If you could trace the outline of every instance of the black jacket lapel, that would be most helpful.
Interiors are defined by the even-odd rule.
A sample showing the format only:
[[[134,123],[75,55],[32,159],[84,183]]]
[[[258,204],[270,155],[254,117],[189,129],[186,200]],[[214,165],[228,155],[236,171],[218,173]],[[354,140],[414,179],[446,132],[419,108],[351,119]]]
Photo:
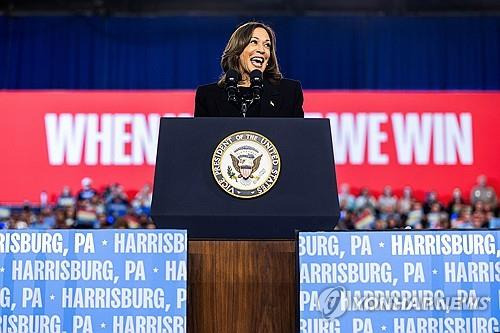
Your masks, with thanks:
[[[261,100],[261,116],[272,117],[279,117],[280,104],[280,95],[278,85],[274,85],[270,83],[266,80],[264,80],[263,96]]]

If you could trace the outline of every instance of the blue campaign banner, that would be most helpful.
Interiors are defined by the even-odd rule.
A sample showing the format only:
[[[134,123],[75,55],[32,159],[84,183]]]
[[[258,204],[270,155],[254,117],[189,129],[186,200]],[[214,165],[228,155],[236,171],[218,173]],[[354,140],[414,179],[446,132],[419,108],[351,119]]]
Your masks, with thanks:
[[[299,314],[298,331],[302,333],[338,333],[342,332],[377,333],[500,333],[500,230],[377,231],[359,232],[299,232],[297,241],[299,292],[298,296]]]
[[[52,231],[5,231],[0,234],[0,333],[175,333],[186,332],[187,284],[187,232],[183,230],[98,230],[92,231],[56,230]]]

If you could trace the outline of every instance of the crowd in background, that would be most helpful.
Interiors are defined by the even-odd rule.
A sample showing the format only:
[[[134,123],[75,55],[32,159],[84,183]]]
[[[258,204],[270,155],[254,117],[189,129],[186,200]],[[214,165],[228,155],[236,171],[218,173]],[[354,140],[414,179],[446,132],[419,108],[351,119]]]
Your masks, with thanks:
[[[148,183],[132,197],[129,197],[120,184],[112,184],[106,187],[100,193],[92,187],[92,180],[87,177],[81,180],[82,188],[76,193],[72,193],[69,187],[64,187],[53,205],[47,202],[46,194],[42,193],[39,207],[26,203],[21,207],[0,207],[0,219],[1,227],[5,229],[59,229],[78,228],[82,229],[109,228],[127,229],[142,228],[156,228],[150,216],[152,189]]]
[[[399,198],[393,194],[392,188],[388,185],[384,188],[382,194],[377,198],[371,194],[367,188],[362,188],[357,196],[351,192],[348,184],[342,184],[339,191],[340,217],[338,229],[380,230],[405,228],[410,229],[445,229],[496,228],[500,228],[499,208],[495,191],[492,187],[488,186],[486,177],[483,175],[478,177],[478,181],[466,198],[459,188],[453,190],[450,202],[440,202],[437,192],[431,191],[427,193],[424,200],[417,200],[414,196],[410,187],[405,187],[402,194]]]
[[[342,184],[339,190],[340,218],[337,229],[381,230],[403,228],[419,229],[482,228],[500,228],[499,207],[495,190],[487,184],[486,176],[479,176],[477,185],[473,187],[470,193],[466,198],[458,188],[454,190],[450,201],[446,203],[439,201],[438,194],[432,191],[427,194],[424,200],[416,200],[410,187],[406,187],[400,197],[394,195],[391,186],[386,186],[378,198],[370,194],[370,190],[364,187],[357,194],[352,193],[348,184]],[[27,229],[110,228],[157,228],[150,216],[152,196],[152,188],[148,183],[133,196],[128,196],[120,184],[110,184],[101,193],[92,187],[92,180],[87,177],[81,180],[81,188],[73,194],[68,186],[63,188],[55,203],[48,203],[47,195],[42,192],[40,204],[35,207],[26,202],[22,207],[0,206],[0,227],[4,229]]]

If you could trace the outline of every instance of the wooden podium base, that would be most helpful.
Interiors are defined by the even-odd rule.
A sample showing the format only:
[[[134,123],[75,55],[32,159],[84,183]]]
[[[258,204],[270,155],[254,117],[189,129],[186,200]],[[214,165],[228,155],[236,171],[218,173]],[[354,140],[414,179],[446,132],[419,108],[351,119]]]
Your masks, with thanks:
[[[296,278],[295,267],[295,242],[291,240],[250,240],[225,241],[213,240],[190,240],[188,259],[188,332],[193,333],[244,333],[277,332],[290,333],[295,332]]]

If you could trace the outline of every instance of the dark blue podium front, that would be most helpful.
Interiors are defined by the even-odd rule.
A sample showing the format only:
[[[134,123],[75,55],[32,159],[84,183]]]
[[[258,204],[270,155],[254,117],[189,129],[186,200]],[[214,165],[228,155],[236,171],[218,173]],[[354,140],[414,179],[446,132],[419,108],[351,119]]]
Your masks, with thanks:
[[[331,230],[337,223],[339,212],[331,134],[329,120],[322,119],[255,118],[161,118],[152,207],[152,217],[159,228],[187,229],[190,238],[219,239],[293,239],[296,231]],[[216,182],[212,173],[212,156],[217,146],[226,136],[239,131],[253,131],[261,134],[273,142],[279,153],[281,160],[280,175],[274,187],[260,197],[249,199],[236,198],[223,191]]]

